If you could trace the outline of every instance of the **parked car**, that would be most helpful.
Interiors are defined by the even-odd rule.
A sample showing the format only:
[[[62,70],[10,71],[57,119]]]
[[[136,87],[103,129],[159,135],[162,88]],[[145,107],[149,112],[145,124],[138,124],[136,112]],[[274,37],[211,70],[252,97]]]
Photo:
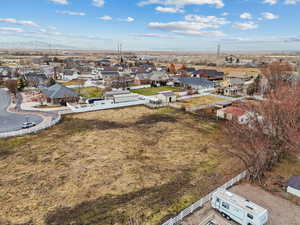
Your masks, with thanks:
[[[36,123],[32,122],[26,122],[22,124],[22,129],[25,129],[30,128],[36,126]]]

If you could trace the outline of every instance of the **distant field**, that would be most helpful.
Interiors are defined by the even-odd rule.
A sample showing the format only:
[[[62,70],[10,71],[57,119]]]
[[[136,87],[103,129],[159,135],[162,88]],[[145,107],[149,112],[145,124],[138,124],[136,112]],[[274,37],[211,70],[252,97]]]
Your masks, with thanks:
[[[180,105],[184,107],[197,107],[197,106],[213,104],[224,101],[226,100],[223,98],[216,97],[212,96],[200,96],[202,97],[197,97],[188,99],[178,102],[175,103],[178,105]]]
[[[216,122],[202,121],[198,116],[167,108],[156,110],[151,110],[144,107],[134,107],[115,110],[110,110],[66,116],[61,123],[52,128],[38,134],[4,140],[0,138],[0,218],[9,220],[15,223],[23,223],[32,219],[35,225],[96,225],[125,224],[129,217],[133,215],[138,215],[150,224],[155,225],[179,211],[222,184],[241,171],[240,163],[225,153],[220,142],[222,135]]]
[[[172,91],[174,92],[182,90],[179,88],[167,86],[162,86],[160,87],[148,88],[135,90],[131,90],[131,92],[139,94],[146,96],[150,96],[158,94],[159,92],[166,91]]]
[[[102,97],[103,95],[103,90],[101,88],[93,87],[82,87],[80,88],[75,88],[76,92],[81,96],[85,98],[93,98]]]

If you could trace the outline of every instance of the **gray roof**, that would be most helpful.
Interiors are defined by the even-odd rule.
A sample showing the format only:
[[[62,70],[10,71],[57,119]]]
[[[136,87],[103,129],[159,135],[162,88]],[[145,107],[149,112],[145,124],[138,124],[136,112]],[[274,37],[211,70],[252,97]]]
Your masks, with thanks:
[[[202,78],[192,77],[181,77],[183,78],[179,78],[178,81],[183,84],[190,85],[196,85],[204,87],[214,87],[214,83],[213,82]]]
[[[286,185],[296,189],[299,190],[300,190],[300,176],[295,176],[291,177],[287,182],[285,182]]]
[[[105,76],[117,76],[121,74],[117,71],[101,71],[101,74]]]
[[[42,90],[42,92],[50,98],[53,99],[59,99],[67,97],[77,97],[79,96],[76,92],[71,89],[59,84],[56,84],[46,89]]]
[[[153,75],[149,73],[140,73],[136,75],[136,78],[140,80],[150,80],[150,77]]]
[[[150,79],[153,81],[164,81],[169,79],[169,77],[166,73],[162,72],[155,71],[151,73],[151,75]]]

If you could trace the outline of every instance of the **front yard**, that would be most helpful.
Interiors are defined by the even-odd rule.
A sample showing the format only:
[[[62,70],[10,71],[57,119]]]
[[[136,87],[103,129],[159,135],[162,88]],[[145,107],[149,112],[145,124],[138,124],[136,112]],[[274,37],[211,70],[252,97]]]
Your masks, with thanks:
[[[103,96],[103,90],[101,88],[93,87],[79,87],[81,88],[76,88],[74,89],[81,97],[86,98],[98,98]]]
[[[157,87],[141,89],[135,90],[131,90],[131,92],[146,96],[150,96],[158,94],[159,92],[166,91],[170,91],[177,92],[182,90],[179,88],[168,86],[160,86],[162,87]]]
[[[37,134],[14,138],[0,140],[0,210],[2,218],[19,224],[32,220],[34,225],[56,225],[125,224],[131,216],[138,215],[145,222],[152,225],[158,224],[194,202],[239,173],[242,169],[240,162],[230,156],[222,149],[223,144],[218,141],[223,137],[215,121],[202,121],[198,116],[167,108],[152,110],[142,107],[127,108],[101,111],[65,116],[61,122],[54,127]]]

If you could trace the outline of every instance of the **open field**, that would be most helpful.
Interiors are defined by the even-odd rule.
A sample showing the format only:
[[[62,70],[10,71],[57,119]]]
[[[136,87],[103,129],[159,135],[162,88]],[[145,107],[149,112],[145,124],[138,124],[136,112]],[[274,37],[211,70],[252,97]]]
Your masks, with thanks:
[[[212,121],[202,121],[198,116],[167,108],[152,110],[143,107],[126,108],[65,116],[62,122],[54,127],[38,134],[15,138],[0,140],[0,218],[12,221],[14,223],[22,223],[32,220],[35,225],[101,225],[120,224],[124,225],[130,216],[137,214],[145,221],[152,225],[156,224],[179,211],[222,184],[241,171],[240,163],[226,154],[219,143],[222,136],[217,124]]]
[[[185,100],[179,101],[181,102],[176,102],[177,105],[181,105],[181,106],[190,108],[191,107],[197,107],[197,106],[213,104],[224,101],[226,100],[223,98],[216,97],[212,96],[202,96],[200,97],[190,98]]]
[[[103,95],[103,90],[101,88],[93,87],[83,87],[81,88],[77,88],[73,89],[82,97],[87,98],[93,98],[102,97]]]
[[[139,94],[146,96],[150,96],[158,94],[159,92],[166,91],[172,91],[174,92],[182,90],[179,88],[167,86],[162,86],[160,87],[148,88],[135,90],[131,90],[131,92]]]

